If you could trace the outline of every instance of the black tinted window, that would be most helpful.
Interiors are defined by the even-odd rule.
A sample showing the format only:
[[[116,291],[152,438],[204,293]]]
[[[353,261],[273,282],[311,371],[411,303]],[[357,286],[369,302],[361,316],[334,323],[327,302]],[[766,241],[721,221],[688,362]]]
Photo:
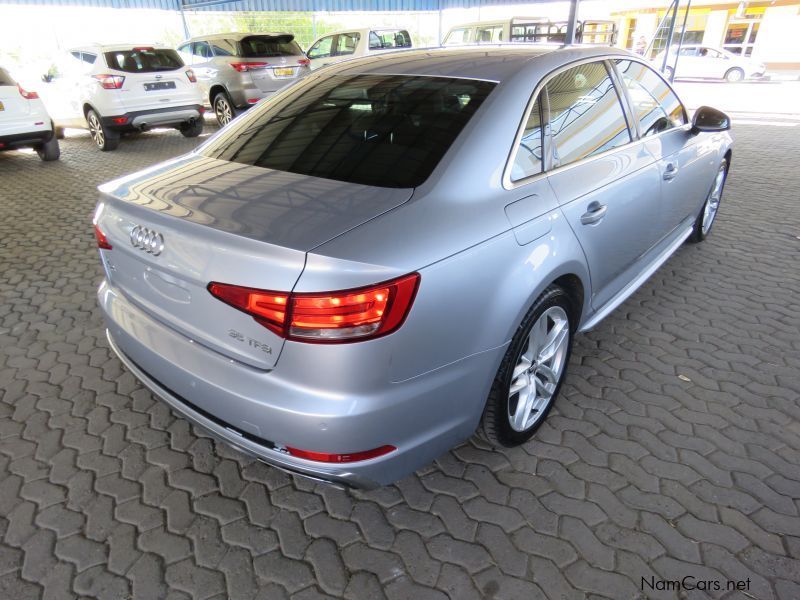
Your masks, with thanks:
[[[294,36],[290,35],[271,36],[261,35],[244,37],[239,43],[241,48],[241,57],[269,57],[301,55],[302,51],[298,45],[294,40]]]
[[[4,68],[0,68],[0,86],[14,86],[17,84],[10,75]]]
[[[628,60],[617,60],[617,69],[631,99],[642,136],[650,135],[676,127],[680,126],[686,123],[683,107],[677,97],[668,86],[652,69],[641,63]]]
[[[106,63],[110,68],[130,73],[139,73],[175,70],[185,66],[175,50],[167,49],[138,48],[136,49],[105,52]]]
[[[621,104],[610,77],[603,63],[595,62],[580,65],[563,71],[548,82],[546,86],[549,102],[549,120],[553,151],[554,166],[561,166],[628,143],[631,139]]]
[[[424,182],[493,88],[494,83],[449,78],[384,75],[334,76],[310,84],[294,86],[275,100],[259,105],[236,125],[205,148],[204,153],[215,158],[324,178],[383,187],[415,187]]]
[[[403,30],[387,30],[385,31],[372,31],[369,35],[369,46],[371,50],[406,48],[410,48],[412,45],[410,37],[407,31]]]
[[[541,173],[543,169],[542,152],[543,131],[542,127],[540,99],[538,97],[531,111],[518,146],[514,162],[512,166],[511,179],[515,181]]]

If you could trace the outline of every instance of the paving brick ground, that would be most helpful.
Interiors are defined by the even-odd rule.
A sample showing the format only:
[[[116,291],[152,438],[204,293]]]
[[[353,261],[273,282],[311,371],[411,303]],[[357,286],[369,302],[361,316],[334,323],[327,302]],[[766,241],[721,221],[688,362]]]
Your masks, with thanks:
[[[675,593],[642,591],[642,578],[748,579],[746,595],[713,591],[712,596],[800,599],[800,217],[799,128],[737,127],[733,168],[714,233],[706,244],[684,247],[640,290],[593,333],[579,338],[561,400],[534,441],[521,448],[497,453],[472,440],[399,484],[368,493],[347,492],[294,479],[211,441],[157,401],[112,357],[93,296],[101,275],[90,224],[97,183],[191,149],[194,143],[176,133],[155,132],[124,140],[117,152],[101,155],[84,135],[64,141],[62,162],[43,165],[33,154],[0,153],[0,598],[285,598],[486,598],[675,597]]]

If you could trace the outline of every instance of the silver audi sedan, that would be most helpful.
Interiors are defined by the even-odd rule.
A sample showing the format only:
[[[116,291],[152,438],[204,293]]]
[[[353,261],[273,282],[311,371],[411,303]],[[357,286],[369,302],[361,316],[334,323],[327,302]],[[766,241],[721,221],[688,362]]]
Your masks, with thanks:
[[[94,223],[105,275],[98,294],[111,346],[129,370],[171,407],[213,435],[274,466],[312,478],[357,487],[372,487],[398,480],[480,430],[491,443],[506,447],[526,442],[546,418],[564,381],[574,335],[592,328],[637,289],[684,241],[702,242],[714,224],[731,158],[730,119],[711,107],[698,108],[692,120],[671,86],[641,58],[623,51],[594,47],[482,47],[412,51],[355,60],[319,71],[252,109],[191,153],[103,185]]]

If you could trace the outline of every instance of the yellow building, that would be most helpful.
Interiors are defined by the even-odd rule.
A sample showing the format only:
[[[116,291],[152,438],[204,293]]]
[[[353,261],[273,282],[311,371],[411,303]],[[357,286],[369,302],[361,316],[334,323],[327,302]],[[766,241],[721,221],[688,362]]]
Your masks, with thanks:
[[[688,16],[684,43],[700,43],[710,46],[723,48],[735,53],[753,57],[766,64],[769,69],[800,69],[800,0],[755,1],[747,2],[722,2],[711,0],[693,0]],[[612,17],[618,21],[619,29],[618,45],[634,50],[652,39],[661,20],[668,10],[668,0],[656,1],[623,0],[614,3],[617,10],[612,10]],[[679,9],[674,42],[676,44],[684,18],[686,2],[682,1]]]

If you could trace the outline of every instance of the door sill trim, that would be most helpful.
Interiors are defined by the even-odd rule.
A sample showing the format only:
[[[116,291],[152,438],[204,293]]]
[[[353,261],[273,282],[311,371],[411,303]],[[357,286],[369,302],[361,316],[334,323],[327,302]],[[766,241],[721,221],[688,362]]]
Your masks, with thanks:
[[[685,241],[691,234],[693,230],[693,225],[690,225],[666,248],[653,260],[647,268],[642,271],[639,275],[623,288],[593,314],[578,330],[582,333],[591,330],[601,321],[620,305],[650,278],[672,255]]]

